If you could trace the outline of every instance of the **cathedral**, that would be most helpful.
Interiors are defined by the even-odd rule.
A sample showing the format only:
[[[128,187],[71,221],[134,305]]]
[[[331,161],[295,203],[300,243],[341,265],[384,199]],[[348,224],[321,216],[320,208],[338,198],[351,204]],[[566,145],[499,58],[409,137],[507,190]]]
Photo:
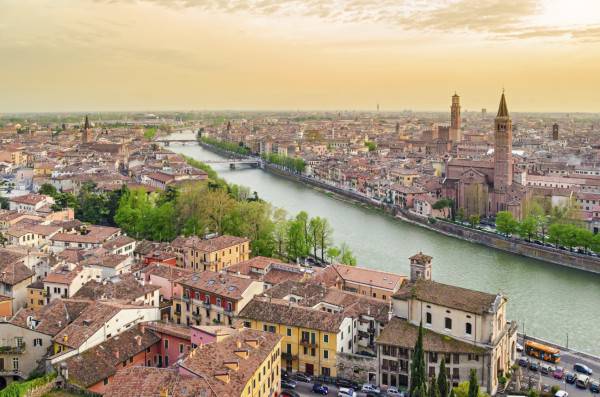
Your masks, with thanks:
[[[446,197],[452,198],[456,204],[457,209],[462,208],[466,216],[477,215],[484,217],[494,216],[498,211],[510,211],[516,219],[523,218],[524,207],[532,194],[522,183],[521,174],[514,174],[514,163],[512,153],[512,121],[509,114],[505,96],[503,91],[494,124],[494,152],[493,159],[488,160],[450,159],[446,165],[445,178],[443,184]]]

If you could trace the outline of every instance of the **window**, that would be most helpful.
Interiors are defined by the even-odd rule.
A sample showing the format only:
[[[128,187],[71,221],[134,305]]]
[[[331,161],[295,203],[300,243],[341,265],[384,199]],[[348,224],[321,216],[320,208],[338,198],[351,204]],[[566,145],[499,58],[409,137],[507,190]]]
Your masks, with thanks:
[[[329,357],[328,351],[326,350],[324,350],[323,353],[323,357],[324,359],[328,359]]]
[[[465,326],[465,332],[467,335],[471,335],[472,333],[472,324],[469,322],[467,322]]]
[[[453,364],[459,364],[460,362],[460,355],[455,353],[453,355]]]
[[[453,368],[452,377],[454,379],[459,379],[459,368]]]
[[[329,341],[329,339],[328,334],[324,334],[323,338],[323,342],[326,343],[330,342]]]
[[[168,349],[169,346],[168,339],[165,339],[164,342],[164,348],[167,349]]]
[[[292,336],[292,330],[291,328],[287,328],[286,334],[288,335],[286,336]]]
[[[33,341],[33,345],[36,346],[42,346],[42,339],[40,338],[35,338]]]
[[[184,344],[180,343],[179,346],[179,353],[183,353],[184,351]]]
[[[103,380],[103,384],[106,385],[110,382],[109,381],[108,378],[104,378]]]
[[[245,321],[244,323],[244,327],[249,328],[251,328],[251,323],[249,321]]]
[[[447,317],[445,319],[445,329],[451,330],[452,328],[452,319]]]
[[[429,312],[427,312],[426,315],[426,324],[431,325],[432,321],[432,314]]]

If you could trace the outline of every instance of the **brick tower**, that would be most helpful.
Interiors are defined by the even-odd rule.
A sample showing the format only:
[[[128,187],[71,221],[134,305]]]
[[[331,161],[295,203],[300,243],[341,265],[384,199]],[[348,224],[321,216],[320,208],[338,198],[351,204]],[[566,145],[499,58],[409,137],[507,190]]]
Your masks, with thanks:
[[[456,93],[452,96],[451,113],[451,120],[449,138],[454,143],[461,141],[461,123],[460,102],[460,98]]]
[[[500,101],[498,112],[495,121],[495,126],[494,139],[495,143],[494,158],[494,190],[499,193],[506,192],[508,188],[512,183],[513,177],[512,150],[512,122],[508,112],[505,96],[503,91]]]

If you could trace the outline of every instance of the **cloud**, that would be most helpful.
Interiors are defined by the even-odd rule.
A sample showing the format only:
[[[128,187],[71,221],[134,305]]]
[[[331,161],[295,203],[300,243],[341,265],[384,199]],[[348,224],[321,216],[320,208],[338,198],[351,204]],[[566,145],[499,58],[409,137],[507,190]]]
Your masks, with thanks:
[[[600,25],[568,28],[560,28],[552,26],[534,26],[530,20],[541,12],[541,0],[431,0],[425,1],[411,0],[216,0],[94,0],[103,3],[135,3],[139,1],[173,9],[185,9],[194,8],[210,12],[239,13],[267,17],[306,17],[320,19],[329,23],[360,23],[383,24],[399,28],[406,31],[444,33],[471,33],[486,34],[490,39],[511,40],[521,40],[553,37],[579,41],[598,41],[600,34]]]

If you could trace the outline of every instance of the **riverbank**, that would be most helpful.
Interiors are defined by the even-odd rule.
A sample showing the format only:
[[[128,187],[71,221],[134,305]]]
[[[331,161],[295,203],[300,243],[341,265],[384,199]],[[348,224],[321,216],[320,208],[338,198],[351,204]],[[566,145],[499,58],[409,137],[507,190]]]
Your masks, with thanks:
[[[307,186],[323,192],[329,192],[361,205],[377,209],[397,219],[447,236],[482,245],[502,251],[549,263],[593,273],[600,274],[600,258],[565,251],[542,246],[488,232],[441,220],[431,223],[427,218],[416,215],[406,210],[399,210],[356,192],[350,191],[298,174],[268,163],[263,162],[263,170],[270,173]],[[239,154],[228,152],[214,146],[200,143],[204,148],[222,156],[239,158]]]

